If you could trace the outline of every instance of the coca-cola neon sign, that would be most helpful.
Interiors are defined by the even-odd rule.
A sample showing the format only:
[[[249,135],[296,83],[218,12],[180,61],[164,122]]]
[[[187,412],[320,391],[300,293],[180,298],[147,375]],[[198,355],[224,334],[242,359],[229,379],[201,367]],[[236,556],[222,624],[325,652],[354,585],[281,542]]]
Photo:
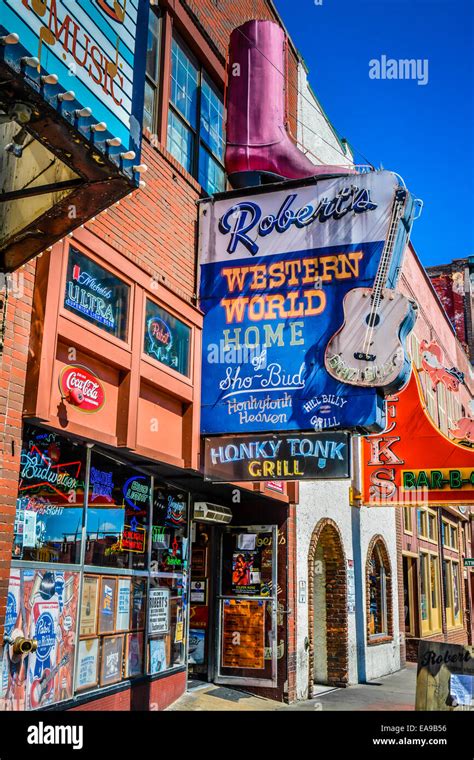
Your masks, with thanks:
[[[105,402],[105,390],[100,380],[93,372],[83,365],[67,365],[62,369],[59,379],[59,384],[61,395],[68,403],[76,407],[81,411],[91,413],[101,410]]]

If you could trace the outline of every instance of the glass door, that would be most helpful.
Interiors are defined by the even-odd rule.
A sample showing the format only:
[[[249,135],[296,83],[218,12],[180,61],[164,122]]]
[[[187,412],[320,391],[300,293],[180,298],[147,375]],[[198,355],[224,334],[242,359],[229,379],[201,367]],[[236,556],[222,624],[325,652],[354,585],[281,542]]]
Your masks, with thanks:
[[[217,665],[215,682],[222,684],[237,684],[251,686],[277,686],[277,648],[276,644],[277,612],[277,525],[260,526],[226,527],[222,533],[219,563],[220,567],[217,612]]]

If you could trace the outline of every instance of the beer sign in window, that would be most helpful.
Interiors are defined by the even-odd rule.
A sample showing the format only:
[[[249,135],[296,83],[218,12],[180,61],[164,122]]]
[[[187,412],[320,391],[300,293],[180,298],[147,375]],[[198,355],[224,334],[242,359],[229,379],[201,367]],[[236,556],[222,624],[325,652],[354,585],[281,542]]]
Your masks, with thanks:
[[[189,376],[189,362],[191,331],[189,327],[152,301],[147,300],[144,351],[147,355],[184,375]]]
[[[130,289],[126,283],[98,264],[75,248],[71,246],[69,252],[64,305],[66,309],[121,340],[127,340],[128,317]]]

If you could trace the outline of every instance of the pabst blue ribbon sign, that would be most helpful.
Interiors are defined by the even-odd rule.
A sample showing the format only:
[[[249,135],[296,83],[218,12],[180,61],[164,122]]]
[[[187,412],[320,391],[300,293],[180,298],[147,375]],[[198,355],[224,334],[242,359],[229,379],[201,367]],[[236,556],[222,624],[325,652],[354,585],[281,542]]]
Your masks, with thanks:
[[[275,190],[262,189],[223,194],[200,203],[201,308],[204,312],[202,410],[202,433],[211,434],[344,428],[378,432],[384,426],[384,394],[389,386],[401,387],[410,377],[403,340],[413,325],[414,306],[394,290],[415,205],[394,174],[384,171],[319,181],[289,182]]]

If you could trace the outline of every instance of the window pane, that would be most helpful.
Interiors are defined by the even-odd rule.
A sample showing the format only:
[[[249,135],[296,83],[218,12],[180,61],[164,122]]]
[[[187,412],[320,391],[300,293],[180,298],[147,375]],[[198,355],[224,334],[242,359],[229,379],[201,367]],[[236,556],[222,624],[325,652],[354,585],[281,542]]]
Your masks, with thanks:
[[[192,173],[193,163],[193,150],[194,136],[192,132],[170,108],[169,111],[168,134],[168,150],[188,172]]]
[[[69,250],[69,255],[64,304],[65,309],[69,310],[88,322],[95,325],[110,334],[122,340],[126,340],[127,334],[129,295],[130,288],[127,284],[78,250],[71,246]]]
[[[171,101],[192,126],[194,129],[197,125],[197,107],[198,85],[198,70],[180,44],[175,38],[172,42],[172,63],[171,86]]]
[[[76,446],[54,433],[26,425],[22,445],[19,490],[14,527],[13,558],[43,562],[79,563],[83,519],[85,464],[85,453],[83,447]]]
[[[167,620],[161,615],[161,623],[156,616],[157,626],[149,625],[148,662],[148,673],[154,674],[184,663],[185,651],[184,610],[183,602],[184,588],[184,579],[183,572],[187,562],[188,548],[187,493],[167,486],[156,485],[154,489],[152,531],[152,572],[157,574],[152,577],[150,583],[150,605],[152,596],[156,596],[156,609],[168,606]]]
[[[150,8],[147,47],[146,72],[151,79],[156,82],[158,78],[159,54],[159,39],[160,21],[156,12]]]
[[[201,137],[216,157],[222,161],[224,156],[225,143],[224,136],[224,108],[223,103],[220,97],[217,93],[205,74],[204,73],[202,82],[201,101]]]
[[[223,170],[220,166],[211,156],[206,149],[201,146],[200,150],[199,165],[199,175],[198,179],[204,190],[210,194],[223,191],[225,188],[225,175]]]
[[[188,326],[151,301],[147,299],[146,312],[146,325],[144,343],[144,352],[151,357],[182,374],[189,376],[189,361],[191,330]]]
[[[456,623],[457,622],[461,612],[460,583],[459,572],[459,566],[456,562],[452,564],[453,580],[453,610]]]
[[[428,559],[427,555],[423,554],[421,556],[420,590],[421,598],[421,614],[422,620],[428,620],[428,607],[427,584],[427,567]]]
[[[87,522],[87,538],[85,564],[108,567],[147,569],[148,528],[150,499],[150,479],[136,470],[97,453],[93,452],[91,460]]]
[[[154,129],[154,111],[155,95],[156,89],[147,81],[145,82],[144,99],[143,126],[143,128],[147,128],[153,131]]]

